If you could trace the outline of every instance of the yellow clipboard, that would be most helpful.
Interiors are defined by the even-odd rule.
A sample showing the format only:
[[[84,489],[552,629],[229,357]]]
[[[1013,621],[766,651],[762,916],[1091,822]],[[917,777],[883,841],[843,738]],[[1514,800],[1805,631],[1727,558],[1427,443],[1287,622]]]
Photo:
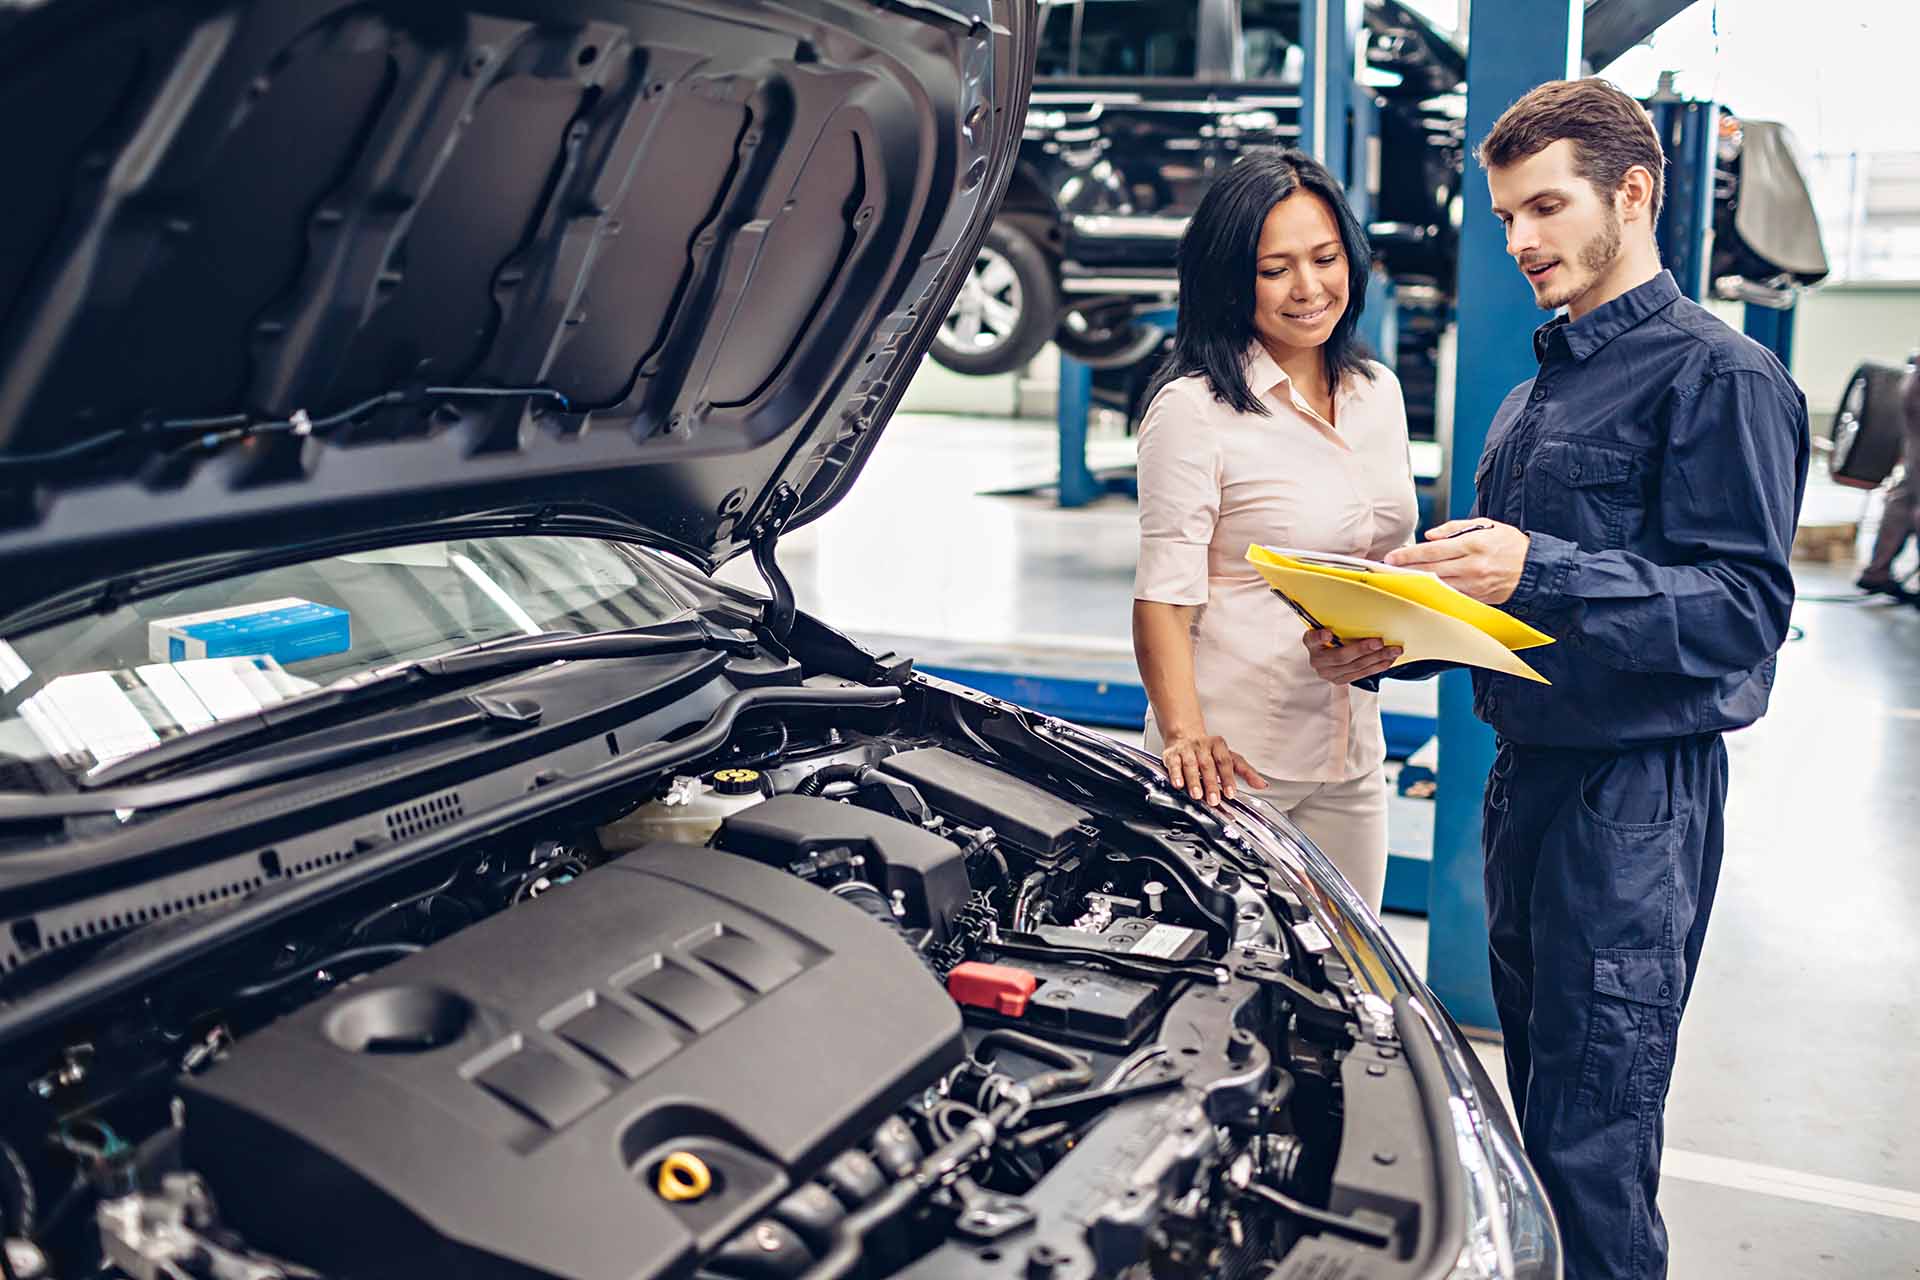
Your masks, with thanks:
[[[1404,650],[1395,666],[1425,661],[1444,661],[1504,672],[1536,683],[1549,683],[1514,652],[1553,643],[1555,639],[1496,608],[1471,599],[1431,574],[1350,558],[1254,545],[1248,547],[1247,558],[1271,587],[1295,607],[1344,640],[1378,637]]]

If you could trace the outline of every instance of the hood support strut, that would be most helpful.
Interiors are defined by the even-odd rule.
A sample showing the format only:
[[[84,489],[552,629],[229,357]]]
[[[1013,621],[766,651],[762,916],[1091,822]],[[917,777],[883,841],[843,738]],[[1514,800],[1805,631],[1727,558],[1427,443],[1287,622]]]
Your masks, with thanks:
[[[791,585],[776,561],[777,539],[798,506],[798,494],[784,481],[775,489],[762,516],[750,529],[753,561],[769,590],[770,598],[762,614],[762,624],[776,640],[784,643],[792,631],[796,614],[796,603]]]

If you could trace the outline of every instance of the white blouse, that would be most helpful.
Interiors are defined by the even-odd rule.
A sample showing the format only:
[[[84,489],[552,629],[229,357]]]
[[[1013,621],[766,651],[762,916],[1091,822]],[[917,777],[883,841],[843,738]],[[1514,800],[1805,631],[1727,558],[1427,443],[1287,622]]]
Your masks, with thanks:
[[[1138,441],[1140,543],[1134,595],[1140,600],[1199,607],[1193,626],[1197,686],[1205,724],[1270,780],[1332,782],[1358,778],[1379,766],[1386,756],[1376,693],[1328,684],[1313,673],[1300,639],[1304,626],[1244,558],[1249,544],[1260,543],[1377,559],[1410,540],[1417,518],[1404,403],[1395,374],[1381,364],[1370,365],[1374,378],[1348,377],[1335,393],[1334,424],[1313,411],[1264,348],[1256,344],[1247,357],[1248,382],[1271,416],[1243,414],[1214,399],[1205,377],[1187,376],[1163,386],[1146,411]],[[1164,743],[1149,711],[1146,747],[1157,752]]]

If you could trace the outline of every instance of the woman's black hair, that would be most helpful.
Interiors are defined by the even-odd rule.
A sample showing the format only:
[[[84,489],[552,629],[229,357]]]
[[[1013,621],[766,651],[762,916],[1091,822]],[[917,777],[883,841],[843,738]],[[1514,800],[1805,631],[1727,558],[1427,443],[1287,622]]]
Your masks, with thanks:
[[[1154,390],[1179,377],[1204,374],[1216,399],[1243,413],[1268,413],[1245,378],[1246,355],[1257,336],[1254,326],[1254,298],[1258,244],[1267,217],[1276,205],[1303,190],[1320,196],[1333,212],[1347,262],[1348,292],[1345,310],[1322,349],[1329,386],[1336,389],[1348,375],[1374,378],[1355,328],[1363,310],[1371,260],[1369,244],[1338,183],[1319,162],[1300,149],[1250,151],[1206,192],[1181,239],[1178,252],[1179,307],[1174,350],[1155,379]]]

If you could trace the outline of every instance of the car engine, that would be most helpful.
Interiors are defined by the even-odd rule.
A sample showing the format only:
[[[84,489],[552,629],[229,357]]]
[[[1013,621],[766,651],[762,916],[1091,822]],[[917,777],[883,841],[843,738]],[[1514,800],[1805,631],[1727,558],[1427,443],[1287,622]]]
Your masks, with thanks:
[[[0,1126],[0,1203],[7,1207],[9,1280],[43,1277],[582,1277],[1095,1276],[1415,1276],[1441,1236],[1439,1138],[1392,1020],[1368,1010],[1301,892],[1164,791],[1102,794],[1068,730],[915,683],[909,712],[807,713],[740,727],[721,747],[539,841],[470,846],[343,896],[283,931],[205,961],[111,1008],[30,1071],[28,1097]]]
[[[900,954],[900,940],[856,909],[750,860],[670,845],[646,848],[598,867],[576,892],[553,893],[485,921],[260,1031],[232,1059],[185,1086],[184,1161],[222,1191],[221,1202],[262,1246],[321,1268],[360,1272],[361,1231],[380,1239],[381,1274],[665,1275],[723,1242],[808,1171],[855,1145],[962,1056],[959,1015],[928,972]],[[645,1194],[673,1169],[704,1169],[705,1194]],[[337,1214],[361,1226],[345,1236],[328,1220]],[[783,1063],[777,1079],[766,1079],[767,1061]]]

